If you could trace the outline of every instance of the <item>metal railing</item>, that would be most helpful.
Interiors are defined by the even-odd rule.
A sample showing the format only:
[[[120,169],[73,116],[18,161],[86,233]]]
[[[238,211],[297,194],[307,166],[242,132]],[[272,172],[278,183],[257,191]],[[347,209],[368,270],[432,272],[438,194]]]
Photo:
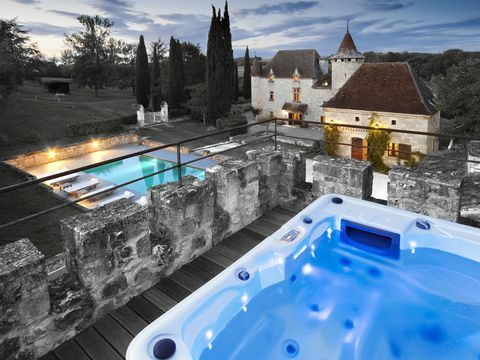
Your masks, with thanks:
[[[177,162],[175,165],[147,175],[127,181],[91,195],[87,195],[35,213],[0,225],[0,230],[54,211],[58,210],[67,206],[91,199],[108,193],[131,184],[165,172],[171,170],[177,170],[178,180],[179,187],[183,185],[181,168],[195,162],[234,150],[262,142],[273,138],[274,144],[274,149],[278,150],[278,137],[282,136],[293,139],[318,142],[327,144],[330,143],[343,146],[354,146],[358,148],[385,151],[389,150],[370,146],[360,146],[349,143],[344,143],[315,138],[307,138],[290,135],[278,134],[278,121],[284,121],[289,119],[274,118],[265,120],[226,129],[207,134],[197,136],[131,153],[77,168],[11,185],[0,188],[0,194],[9,192],[65,176],[122,160],[150,153],[159,150],[176,147],[176,154]],[[273,134],[269,134],[267,128],[267,135],[255,140],[230,148],[213,153],[210,153],[182,163],[181,145],[190,142],[222,134],[230,133],[233,130],[247,129],[253,126],[266,125],[274,121],[274,129]],[[386,128],[379,128],[366,126],[334,123],[323,123],[319,122],[302,120],[303,123],[319,126],[333,126],[357,129],[383,131],[395,133],[401,133],[417,135],[430,136],[461,140],[480,140],[480,138],[470,137],[462,135],[448,134]],[[447,157],[433,154],[428,156],[444,159],[454,160],[464,162],[480,163],[480,161]],[[408,153],[397,150],[396,153]]]

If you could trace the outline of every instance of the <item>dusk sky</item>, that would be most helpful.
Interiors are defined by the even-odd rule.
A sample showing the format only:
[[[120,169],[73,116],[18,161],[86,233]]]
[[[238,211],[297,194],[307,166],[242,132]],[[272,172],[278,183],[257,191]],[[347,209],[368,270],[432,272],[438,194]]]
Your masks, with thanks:
[[[290,1],[282,2],[246,0],[229,2],[235,56],[243,55],[245,45],[249,45],[252,54],[269,57],[278,49],[299,49],[314,48],[324,57],[336,51],[345,31],[346,20],[350,19],[350,30],[360,51],[413,51],[440,52],[450,48],[458,48],[466,50],[480,50],[480,0],[346,0]],[[2,7],[0,18],[16,18],[31,31],[31,36],[43,53],[49,56],[59,56],[64,47],[63,34],[79,30],[79,24],[76,18],[79,14],[102,15],[114,21],[114,36],[130,42],[136,42],[142,33],[148,42],[160,38],[168,41],[170,35],[199,44],[205,49],[211,14],[211,0],[141,0],[137,1],[123,0],[0,0]],[[213,5],[224,7],[224,2],[214,0]]]

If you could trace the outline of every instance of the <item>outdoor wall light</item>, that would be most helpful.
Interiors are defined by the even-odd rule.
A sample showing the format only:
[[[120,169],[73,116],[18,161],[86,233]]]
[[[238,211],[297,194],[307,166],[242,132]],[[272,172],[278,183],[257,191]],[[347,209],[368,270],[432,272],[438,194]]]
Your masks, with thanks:
[[[50,149],[49,147],[48,151],[48,155],[50,159],[51,159],[55,158],[56,154],[56,153],[55,149]]]
[[[97,140],[93,140],[92,142],[92,146],[97,149],[99,146],[99,141]]]

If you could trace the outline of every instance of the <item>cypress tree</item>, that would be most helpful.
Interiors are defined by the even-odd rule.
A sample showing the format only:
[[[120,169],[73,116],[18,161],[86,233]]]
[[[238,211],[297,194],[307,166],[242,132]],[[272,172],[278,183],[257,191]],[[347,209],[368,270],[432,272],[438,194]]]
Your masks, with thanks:
[[[152,105],[152,110],[156,112],[161,110],[161,100],[162,99],[161,92],[160,67],[159,60],[157,52],[157,45],[155,44],[153,48],[152,63],[152,87],[151,91]]]
[[[239,97],[239,83],[238,70],[238,66],[239,65],[235,64],[234,69],[235,70],[234,73],[235,80],[234,89],[234,100],[237,101],[238,101]]]
[[[223,45],[223,49],[225,53],[224,73],[225,85],[225,91],[224,110],[226,114],[230,110],[231,104],[234,98],[235,81],[234,78],[235,64],[233,56],[232,41],[230,26],[230,22],[228,8],[228,3],[226,0],[225,5],[224,14],[222,23],[222,27],[224,40]]]
[[[148,58],[143,36],[141,34],[139,41],[136,54],[135,73],[135,82],[136,96],[137,104],[143,105],[145,109],[149,106],[150,86],[150,73],[148,63]]]
[[[244,64],[244,68],[243,89],[243,95],[245,99],[250,99],[251,97],[251,68],[248,45],[245,52]]]
[[[219,90],[217,87],[217,74],[218,70],[217,67],[219,64],[218,57],[217,42],[219,36],[218,34],[219,30],[215,7],[212,5],[212,16],[207,45],[207,65],[206,74],[207,96],[207,121],[215,126],[215,119],[219,116],[218,105],[216,97]]]
[[[185,82],[183,64],[183,56],[182,47],[179,41],[171,36],[170,42],[169,61],[169,107],[175,109],[179,109],[184,100],[184,92]]]

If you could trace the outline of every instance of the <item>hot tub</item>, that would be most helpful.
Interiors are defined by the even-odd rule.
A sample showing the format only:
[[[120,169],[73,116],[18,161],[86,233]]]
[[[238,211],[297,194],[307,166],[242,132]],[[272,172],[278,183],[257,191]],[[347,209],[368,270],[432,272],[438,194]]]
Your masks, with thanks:
[[[279,230],[208,283],[147,327],[134,338],[127,351],[127,359],[331,359],[480,359],[480,230],[340,195],[330,195],[320,198],[288,222]]]

